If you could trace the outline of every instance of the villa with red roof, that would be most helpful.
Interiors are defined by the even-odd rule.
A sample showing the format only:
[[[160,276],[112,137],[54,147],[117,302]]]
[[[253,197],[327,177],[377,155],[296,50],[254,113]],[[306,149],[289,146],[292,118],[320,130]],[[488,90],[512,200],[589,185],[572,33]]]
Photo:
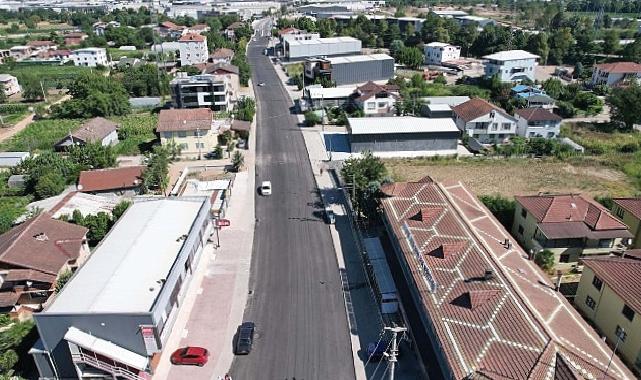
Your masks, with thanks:
[[[586,319],[590,321],[605,338],[607,343],[611,346],[617,345],[617,353],[639,376],[641,372],[641,260],[613,257],[594,257],[582,259],[583,265],[583,271],[574,302],[576,306]]]
[[[613,205],[612,212],[624,223],[628,226],[629,230],[634,237],[633,238],[632,248],[641,249],[641,197],[637,197],[635,198],[617,198],[613,199]]]
[[[381,200],[382,216],[393,248],[410,291],[411,300],[421,321],[410,325],[414,335],[425,332],[434,348],[434,356],[429,358],[437,361],[444,379],[633,379],[634,375],[599,336],[560,293],[556,292],[550,280],[526,254],[484,205],[458,181],[438,183],[427,177],[417,182],[386,184],[381,189],[384,195]],[[429,348],[418,347],[418,352],[428,352]]]
[[[604,255],[614,250],[623,248],[633,236],[629,231],[627,226],[611,214],[605,207],[594,201],[577,194],[549,195],[519,196],[515,197],[516,203],[512,234],[532,256],[538,252],[546,249],[552,251],[555,256],[555,269],[566,270],[576,266],[580,257],[586,255]]]
[[[592,86],[601,85],[606,85],[612,87],[628,84],[631,81],[639,81],[641,78],[641,64],[633,62],[616,62],[614,63],[604,63],[595,65],[591,81]]]
[[[504,143],[516,134],[517,122],[515,118],[499,107],[483,99],[477,98],[473,98],[452,108],[457,127],[465,134],[483,144]]]

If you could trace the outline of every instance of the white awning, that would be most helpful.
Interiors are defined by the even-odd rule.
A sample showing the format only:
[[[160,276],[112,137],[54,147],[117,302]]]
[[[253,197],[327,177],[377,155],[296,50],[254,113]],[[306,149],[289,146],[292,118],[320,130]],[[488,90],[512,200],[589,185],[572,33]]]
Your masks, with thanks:
[[[64,337],[64,339],[93,352],[106,356],[114,360],[146,372],[148,362],[148,358],[121,347],[109,341],[88,334],[74,327],[70,327]]]

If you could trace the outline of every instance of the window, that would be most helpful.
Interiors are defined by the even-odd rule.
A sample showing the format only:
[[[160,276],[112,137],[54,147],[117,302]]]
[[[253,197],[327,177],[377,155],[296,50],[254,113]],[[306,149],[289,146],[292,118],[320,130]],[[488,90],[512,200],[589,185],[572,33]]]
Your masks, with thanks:
[[[603,281],[599,278],[596,276],[594,276],[592,283],[595,288],[599,290],[601,290],[602,289]]]
[[[179,137],[183,138],[187,136],[187,135],[186,131],[180,131],[177,133],[178,137]]]
[[[196,148],[204,148],[204,143],[196,143]]]
[[[376,108],[376,104],[373,102],[368,102],[367,104],[367,108],[368,110],[372,110]]]
[[[382,108],[386,106],[388,104],[384,102],[379,102],[378,105],[379,108]]]
[[[510,130],[511,128],[511,123],[502,123],[502,129],[505,130]]]
[[[522,225],[519,225],[518,228],[518,233],[521,235],[523,235],[524,231],[524,229]]]
[[[178,144],[178,147],[182,150],[186,150],[188,148],[188,144],[184,143],[180,143],[182,144]]]
[[[627,335],[627,334],[624,329],[617,325],[615,332],[616,336],[622,341],[620,342],[625,342]]]
[[[621,207],[615,206],[616,207],[615,210],[616,216],[620,218],[623,218],[624,214],[624,210]]]
[[[613,244],[614,240],[612,239],[600,239],[598,243],[599,248],[609,248],[613,247]]]
[[[492,130],[497,130],[498,128],[498,123],[492,123]]]
[[[527,210],[523,208],[522,208],[521,212],[521,216],[522,218],[526,218],[527,216]]]
[[[634,319],[635,313],[631,308],[626,305],[625,304],[622,310],[622,314],[630,321],[631,321]]]
[[[586,296],[585,304],[591,309],[594,310],[596,305],[596,303],[594,299],[588,295],[589,296]]]
[[[568,263],[570,259],[570,255],[568,254],[561,254],[559,260],[560,263]]]

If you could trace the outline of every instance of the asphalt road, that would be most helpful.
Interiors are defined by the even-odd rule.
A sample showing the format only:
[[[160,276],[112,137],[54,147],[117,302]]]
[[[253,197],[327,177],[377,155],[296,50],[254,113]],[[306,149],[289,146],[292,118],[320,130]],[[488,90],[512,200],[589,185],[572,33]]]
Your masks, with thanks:
[[[232,377],[237,380],[264,379],[292,380],[335,379],[355,379],[347,320],[336,258],[328,226],[317,216],[321,209],[305,144],[296,119],[290,112],[291,103],[268,57],[262,55],[268,39],[260,38],[249,46],[248,57],[252,70],[253,83],[266,83],[255,87],[258,105],[257,128],[256,185],[265,180],[272,181],[273,195],[266,197],[256,196],[255,208],[257,221],[256,225],[249,287],[251,291],[243,320],[256,322],[257,334],[253,350],[249,356],[235,358],[231,370]]]

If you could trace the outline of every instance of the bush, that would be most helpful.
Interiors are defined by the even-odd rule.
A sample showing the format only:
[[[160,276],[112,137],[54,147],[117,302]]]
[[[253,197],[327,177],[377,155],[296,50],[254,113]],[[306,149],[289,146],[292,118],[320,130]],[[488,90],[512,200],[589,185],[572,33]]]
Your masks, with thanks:
[[[46,198],[60,194],[65,188],[65,179],[56,173],[52,172],[48,172],[36,179],[36,183],[34,189],[36,196],[40,199]]]
[[[232,158],[232,168],[234,172],[236,172],[240,171],[244,164],[244,158],[241,152],[236,150]]]
[[[58,278],[55,285],[55,290],[54,288],[55,293],[59,293],[60,292],[71,277],[73,273],[69,270],[65,270]]]
[[[557,105],[557,111],[559,115],[563,118],[571,118],[575,116],[576,114],[576,110],[572,104],[568,102],[564,101],[558,101],[556,105]]]
[[[541,251],[536,254],[534,259],[535,263],[545,271],[550,271],[554,267],[555,261],[553,252],[547,249]]]
[[[306,126],[312,127],[317,124],[321,123],[321,119],[320,116],[314,111],[310,110],[305,112],[304,117],[305,115],[305,122]]]
[[[514,218],[515,206],[515,201],[502,196],[498,194],[494,195],[485,195],[479,196],[479,198],[483,204],[487,207],[502,225],[508,230],[511,230]]]

